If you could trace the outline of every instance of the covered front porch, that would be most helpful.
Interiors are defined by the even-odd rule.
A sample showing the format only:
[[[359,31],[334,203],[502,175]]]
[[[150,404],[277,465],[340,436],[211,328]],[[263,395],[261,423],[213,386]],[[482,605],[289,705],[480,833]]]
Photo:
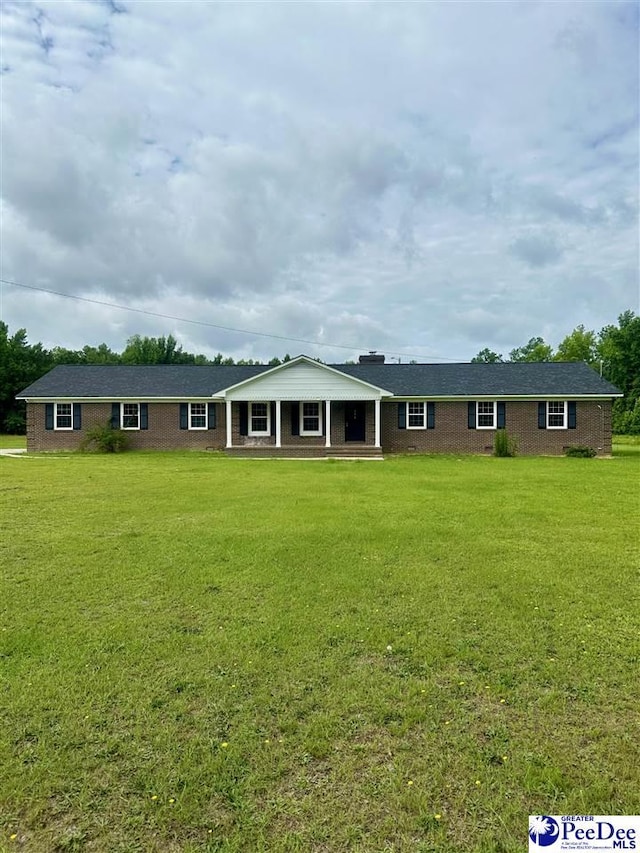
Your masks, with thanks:
[[[323,457],[330,456],[381,456],[381,400],[390,393],[306,357],[302,357],[225,390],[223,394],[226,410],[226,450],[230,455]]]
[[[290,401],[286,400],[226,402],[226,451],[231,455],[256,456],[342,457],[355,456],[381,456],[380,399],[376,400],[332,401]]]

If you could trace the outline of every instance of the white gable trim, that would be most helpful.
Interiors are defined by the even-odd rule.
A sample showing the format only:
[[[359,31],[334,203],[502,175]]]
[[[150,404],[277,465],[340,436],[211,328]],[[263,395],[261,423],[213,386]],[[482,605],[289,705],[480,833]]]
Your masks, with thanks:
[[[342,385],[344,390],[349,387],[354,389],[350,396],[345,394],[344,399],[378,399],[392,396],[392,392],[345,373],[335,368],[316,361],[306,356],[302,355],[289,361],[228,387],[217,392],[215,396],[219,398],[242,400],[264,399],[264,392],[259,389],[267,384],[270,388],[269,399],[304,399],[300,392],[294,393],[289,392],[287,386],[286,372],[303,365],[309,366],[319,371],[328,374],[329,383],[333,380]],[[281,389],[275,388],[270,380],[279,372],[283,373]],[[308,399],[313,400],[318,400],[317,391],[309,388]]]

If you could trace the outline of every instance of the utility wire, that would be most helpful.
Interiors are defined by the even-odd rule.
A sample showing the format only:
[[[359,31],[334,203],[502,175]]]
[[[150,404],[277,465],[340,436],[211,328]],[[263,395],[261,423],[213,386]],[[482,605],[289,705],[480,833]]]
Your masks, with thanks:
[[[290,342],[303,343],[321,347],[354,351],[361,350],[372,351],[372,348],[363,346],[326,343],[314,340],[280,335],[231,327],[200,320],[196,320],[113,303],[53,290],[38,286],[25,284],[17,281],[0,278],[1,283],[16,287],[57,296],[109,308],[132,312],[172,321],[186,323],[231,332]],[[413,359],[422,358],[431,358],[436,360],[453,362],[466,361],[466,359],[457,359],[433,355],[414,354],[384,350],[390,355]]]

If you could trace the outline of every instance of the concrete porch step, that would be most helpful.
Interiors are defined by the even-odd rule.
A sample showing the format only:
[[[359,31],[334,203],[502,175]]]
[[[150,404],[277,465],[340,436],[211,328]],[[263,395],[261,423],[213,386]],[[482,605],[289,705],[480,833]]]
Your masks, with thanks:
[[[357,444],[349,444],[329,448],[325,448],[325,455],[335,457],[377,457],[382,456],[382,452],[381,448],[377,448],[369,445]]]
[[[355,443],[330,447],[321,446],[289,445],[278,448],[272,445],[258,446],[241,446],[224,449],[225,455],[241,458],[367,458],[383,459],[382,449],[367,445]]]

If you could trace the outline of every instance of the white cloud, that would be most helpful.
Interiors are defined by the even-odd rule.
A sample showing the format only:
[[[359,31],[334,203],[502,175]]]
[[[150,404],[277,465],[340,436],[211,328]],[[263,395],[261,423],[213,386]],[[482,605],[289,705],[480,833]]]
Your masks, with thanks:
[[[511,348],[544,331],[555,343],[578,323],[598,328],[638,303],[637,166],[637,8],[631,3],[313,4],[92,3],[6,3],[3,8],[2,145],[2,275],[8,279],[175,316],[330,343],[465,359],[485,346]],[[31,338],[72,347],[103,340],[120,349],[129,334],[174,334],[190,349],[256,357],[311,349],[303,344],[243,335],[91,306],[4,286],[3,316],[12,327],[27,326]],[[326,347],[316,353],[329,360],[356,353]]]

